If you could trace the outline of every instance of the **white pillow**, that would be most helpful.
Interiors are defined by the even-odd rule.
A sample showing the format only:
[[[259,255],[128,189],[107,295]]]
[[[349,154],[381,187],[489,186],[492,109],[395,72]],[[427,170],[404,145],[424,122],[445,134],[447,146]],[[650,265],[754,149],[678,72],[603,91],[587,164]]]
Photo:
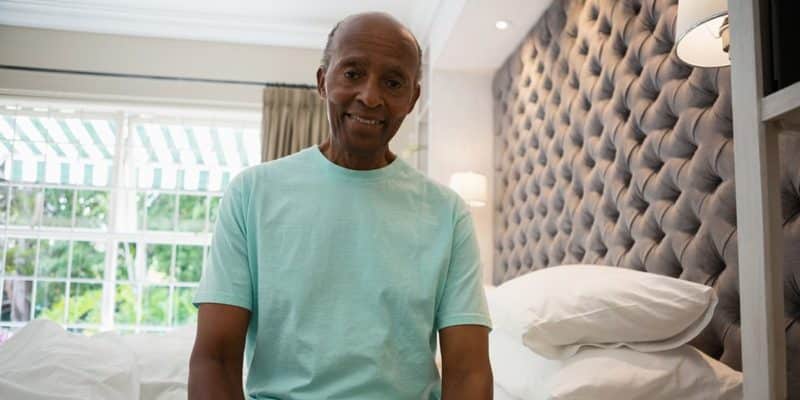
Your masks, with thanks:
[[[141,400],[183,400],[187,399],[189,365],[189,361],[195,337],[196,326],[192,325],[176,329],[166,334],[142,334],[120,335],[113,333],[106,333],[94,336],[98,339],[109,341],[129,351],[134,355],[139,373]]]
[[[515,339],[504,332],[496,329],[489,334],[489,352],[495,386],[499,388],[510,397],[527,400],[548,400],[548,383],[560,368],[564,361],[550,360],[540,356],[524,346],[520,338]]]
[[[541,269],[511,280],[492,290],[494,306],[490,309],[495,329],[504,331],[513,337],[522,338],[525,345],[543,356],[554,359],[563,359],[574,354],[583,346],[614,348],[624,346],[644,352],[662,351],[676,348],[692,340],[710,321],[717,303],[717,298],[711,287],[665,276],[622,268],[587,265],[572,265]]]
[[[86,336],[68,333],[56,323],[48,320],[36,320],[29,323],[0,346],[0,397],[4,399],[49,400],[82,400],[86,399],[129,400],[139,398],[139,387],[137,371],[133,355],[126,350],[111,343],[94,340]]]
[[[566,360],[561,368],[548,382],[549,400],[581,400],[585,399],[600,400],[738,400],[743,399],[742,386],[742,374],[711,358],[689,345],[685,345],[676,349],[653,353],[643,353],[628,349],[585,349]]]

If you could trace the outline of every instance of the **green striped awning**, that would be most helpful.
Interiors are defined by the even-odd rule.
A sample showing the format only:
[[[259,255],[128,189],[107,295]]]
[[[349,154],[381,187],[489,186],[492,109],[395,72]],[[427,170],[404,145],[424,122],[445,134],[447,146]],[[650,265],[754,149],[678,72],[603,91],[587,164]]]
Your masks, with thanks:
[[[111,184],[116,151],[122,150],[130,173],[123,174],[123,186],[149,189],[221,191],[241,169],[260,162],[260,141],[257,129],[218,126],[165,124],[153,122],[132,123],[129,127],[129,137],[118,150],[117,143],[120,138],[120,130],[114,119],[65,117],[43,117],[32,115],[0,115],[0,175],[13,182],[41,183],[105,187]]]

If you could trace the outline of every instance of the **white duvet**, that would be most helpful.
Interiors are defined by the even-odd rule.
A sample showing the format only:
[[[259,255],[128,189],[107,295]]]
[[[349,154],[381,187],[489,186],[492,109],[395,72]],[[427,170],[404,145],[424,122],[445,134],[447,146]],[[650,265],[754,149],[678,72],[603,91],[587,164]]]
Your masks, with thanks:
[[[194,335],[194,327],[189,327],[175,331],[167,335],[151,335],[147,334],[126,336],[106,333],[90,337],[68,333],[56,323],[44,319],[31,322],[0,346],[0,400],[84,400],[89,399],[118,400],[162,400],[187,399],[188,364]]]

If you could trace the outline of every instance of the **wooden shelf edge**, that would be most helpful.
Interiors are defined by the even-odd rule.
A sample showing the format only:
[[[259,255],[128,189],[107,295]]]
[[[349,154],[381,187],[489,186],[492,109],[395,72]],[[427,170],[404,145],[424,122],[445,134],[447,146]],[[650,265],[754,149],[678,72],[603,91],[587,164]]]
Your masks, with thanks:
[[[766,122],[778,120],[782,118],[787,114],[796,114],[800,109],[800,82],[797,82],[763,98],[761,103],[762,113],[762,121]]]

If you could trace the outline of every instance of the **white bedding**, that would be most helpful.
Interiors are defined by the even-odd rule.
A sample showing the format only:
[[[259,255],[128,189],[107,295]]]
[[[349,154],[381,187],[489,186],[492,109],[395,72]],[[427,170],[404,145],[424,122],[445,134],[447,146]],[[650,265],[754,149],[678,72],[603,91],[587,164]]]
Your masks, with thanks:
[[[134,354],[110,342],[95,340],[89,337],[67,333],[56,323],[45,320],[36,320],[27,325],[0,346],[0,397],[4,400],[77,400],[93,399],[116,400],[139,399],[139,378]]]
[[[495,385],[494,388],[494,393],[493,400],[525,400],[513,396],[507,393],[501,386]]]
[[[69,333],[56,323],[44,319],[31,322],[0,346],[0,400],[81,400],[92,399],[115,400],[182,400],[187,398],[188,365],[195,331],[194,327],[181,328],[165,335],[143,334],[124,336],[106,333],[90,337]]]
[[[627,347],[603,346],[576,349],[576,354],[571,353],[561,360],[552,360],[536,352],[536,347],[528,346],[521,331],[515,327],[520,326],[519,321],[510,321],[506,307],[516,307],[517,303],[497,301],[501,294],[517,302],[528,300],[528,292],[500,293],[512,286],[507,285],[497,288],[487,288],[487,300],[495,325],[489,339],[489,349],[496,389],[496,397],[520,400],[677,400],[742,400],[742,375],[686,344],[663,351],[643,351]],[[575,326],[572,335],[582,337],[595,332],[585,326]],[[587,301],[582,292],[572,300]],[[559,320],[560,313],[552,312],[550,316]],[[528,318],[525,313],[517,316]],[[604,323],[596,320],[595,325]]]

